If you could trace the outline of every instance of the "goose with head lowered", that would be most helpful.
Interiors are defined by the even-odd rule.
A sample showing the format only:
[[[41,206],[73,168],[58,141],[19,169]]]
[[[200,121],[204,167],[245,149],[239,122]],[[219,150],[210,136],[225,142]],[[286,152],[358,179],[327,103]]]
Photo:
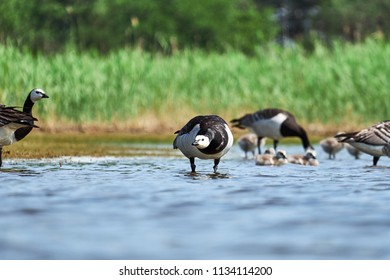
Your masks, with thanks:
[[[37,101],[43,98],[49,98],[42,89],[32,89],[26,99],[23,107],[23,111],[16,110],[16,107],[11,107],[3,105],[0,105],[0,168],[2,165],[2,150],[3,146],[10,145],[16,142],[21,140],[29,134],[34,127],[38,127],[33,123],[38,120],[32,116],[32,109],[36,101]]]
[[[390,141],[390,120],[386,120],[373,125],[369,127],[356,132],[338,134],[334,137],[343,137],[342,142],[348,143],[357,149],[369,155],[373,156],[373,166],[376,166],[378,161],[381,156],[386,155],[387,146]]]
[[[306,132],[296,121],[295,117],[290,113],[284,110],[275,108],[268,108],[249,114],[247,114],[240,118],[231,120],[232,126],[242,129],[248,128],[256,134],[258,138],[257,145],[259,154],[261,154],[260,144],[262,139],[265,137],[273,139],[273,146],[276,151],[279,140],[285,137],[299,137],[301,140],[305,150],[314,150],[310,142]]]
[[[193,118],[179,130],[174,133],[178,134],[174,140],[173,145],[173,149],[178,149],[190,160],[191,170],[194,173],[196,168],[195,162],[195,158],[204,159],[214,159],[214,164],[213,168],[215,173],[217,172],[219,162],[221,157],[225,155],[230,149],[233,143],[233,136],[227,123],[220,117],[216,115],[205,115],[201,116],[197,116]]]

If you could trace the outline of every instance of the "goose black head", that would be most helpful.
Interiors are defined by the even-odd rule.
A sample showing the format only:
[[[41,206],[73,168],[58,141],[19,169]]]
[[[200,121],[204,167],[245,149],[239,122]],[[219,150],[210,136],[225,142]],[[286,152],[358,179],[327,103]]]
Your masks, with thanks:
[[[42,89],[36,88],[31,91],[29,95],[30,95],[30,98],[33,103],[34,103],[39,100],[43,98],[49,98],[49,96],[45,94],[45,93]]]

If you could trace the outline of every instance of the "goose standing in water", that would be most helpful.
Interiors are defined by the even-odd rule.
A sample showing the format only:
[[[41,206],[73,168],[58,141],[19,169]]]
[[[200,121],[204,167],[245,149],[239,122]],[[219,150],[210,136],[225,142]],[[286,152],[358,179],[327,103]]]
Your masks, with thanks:
[[[247,114],[240,118],[231,120],[232,125],[241,129],[248,128],[256,134],[258,138],[257,144],[258,150],[258,154],[261,154],[260,144],[262,138],[267,137],[273,140],[273,147],[276,151],[279,140],[285,137],[299,137],[305,150],[314,150],[310,142],[306,132],[296,121],[295,117],[290,113],[284,110],[272,108],[264,109],[251,114]]]
[[[215,173],[217,172],[219,162],[221,157],[225,155],[230,149],[233,143],[233,136],[226,122],[220,117],[216,115],[207,115],[203,116],[197,116],[193,118],[181,129],[174,133],[178,134],[174,140],[173,145],[173,149],[178,149],[190,160],[191,170],[194,173],[196,168],[195,162],[195,158],[204,159],[214,159],[214,164],[213,168]]]
[[[27,129],[31,129],[34,127],[38,127],[34,123],[37,119],[28,114],[26,114],[17,110],[12,107],[7,107],[3,105],[0,105],[0,168],[2,165],[2,152],[3,146],[11,145],[20,140],[26,135],[24,135]]]
[[[386,155],[387,146],[390,141],[390,120],[386,120],[373,125],[369,127],[356,132],[346,133],[342,134],[338,134],[334,137],[345,137],[340,141],[348,143],[357,149],[372,156],[373,156],[373,166],[376,166],[378,161],[381,156]]]
[[[36,101],[37,101],[43,98],[49,98],[42,89],[32,89],[26,99],[23,107],[23,111],[16,110],[16,107],[8,107],[4,105],[0,105],[0,168],[2,165],[2,150],[3,146],[10,145],[16,142],[21,140],[29,134],[34,127],[38,127],[33,123],[38,120],[32,116],[32,109]]]

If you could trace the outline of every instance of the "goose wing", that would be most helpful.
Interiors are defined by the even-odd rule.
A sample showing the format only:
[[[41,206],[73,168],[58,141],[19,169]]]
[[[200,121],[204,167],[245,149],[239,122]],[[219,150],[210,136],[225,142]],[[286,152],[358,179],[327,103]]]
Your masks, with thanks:
[[[289,112],[281,109],[275,108],[265,108],[267,109],[262,109],[251,114],[247,114],[243,116],[240,118],[231,120],[232,126],[235,127],[242,129],[249,127],[254,123],[260,120],[263,120],[270,119],[281,113],[286,115],[291,121],[292,122],[296,122],[295,119],[294,115],[293,115]]]
[[[213,125],[218,124],[226,124],[226,122],[220,117],[216,115],[207,115],[205,116],[197,116],[193,118],[184,126],[179,130],[178,130],[173,134],[178,134],[178,136],[191,132],[193,128],[197,125],[200,125],[200,131],[201,133],[205,133],[208,128]]]
[[[383,145],[389,142],[390,142],[390,121],[385,121],[372,126],[368,128],[363,130],[355,136],[355,141],[363,142],[374,145]]]
[[[30,114],[14,109],[17,107],[7,107],[3,105],[0,105],[0,127],[13,123],[32,127],[38,127],[34,125],[34,121],[38,120],[35,118]]]
[[[267,108],[258,111],[254,113],[256,119],[270,119],[281,113],[285,114],[286,115],[293,119],[295,119],[294,114],[293,116],[290,112],[277,108]]]
[[[383,145],[390,142],[390,121],[384,121],[362,130],[358,132],[348,133],[335,135],[338,137],[347,137],[344,139],[340,142],[358,142],[365,143],[371,145]]]
[[[193,118],[185,125],[179,130],[178,130],[173,134],[178,134],[178,136],[189,133],[194,127],[195,125],[200,124],[202,119],[203,119],[203,116],[197,116]]]
[[[176,141],[179,136],[184,135],[189,133],[193,130],[195,126],[199,125],[199,133],[201,134],[205,134],[208,130],[209,132],[210,127],[213,127],[213,129],[221,130],[222,129],[221,125],[227,124],[222,118],[216,115],[201,115],[193,118],[185,125],[179,130],[178,130],[173,134],[178,134],[175,139],[173,145],[174,148],[177,148]]]

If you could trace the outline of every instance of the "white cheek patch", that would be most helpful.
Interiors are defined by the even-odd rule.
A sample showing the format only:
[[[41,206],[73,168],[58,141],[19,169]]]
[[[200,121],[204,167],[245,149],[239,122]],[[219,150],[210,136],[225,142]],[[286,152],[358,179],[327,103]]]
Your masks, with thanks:
[[[368,145],[364,143],[356,142],[350,144],[355,147],[355,148],[373,156],[382,156],[383,154],[383,150],[382,152],[383,146],[383,145],[374,146],[372,145]]]
[[[45,92],[41,89],[36,89],[31,93],[30,98],[33,103],[34,103],[38,100],[42,99],[42,94],[40,94],[40,93],[44,93]],[[39,93],[37,92],[41,92]]]
[[[203,136],[197,136],[195,139],[196,142],[197,140],[198,146],[196,146],[198,149],[202,149],[206,148],[210,145],[210,141],[209,138],[202,135]]]

